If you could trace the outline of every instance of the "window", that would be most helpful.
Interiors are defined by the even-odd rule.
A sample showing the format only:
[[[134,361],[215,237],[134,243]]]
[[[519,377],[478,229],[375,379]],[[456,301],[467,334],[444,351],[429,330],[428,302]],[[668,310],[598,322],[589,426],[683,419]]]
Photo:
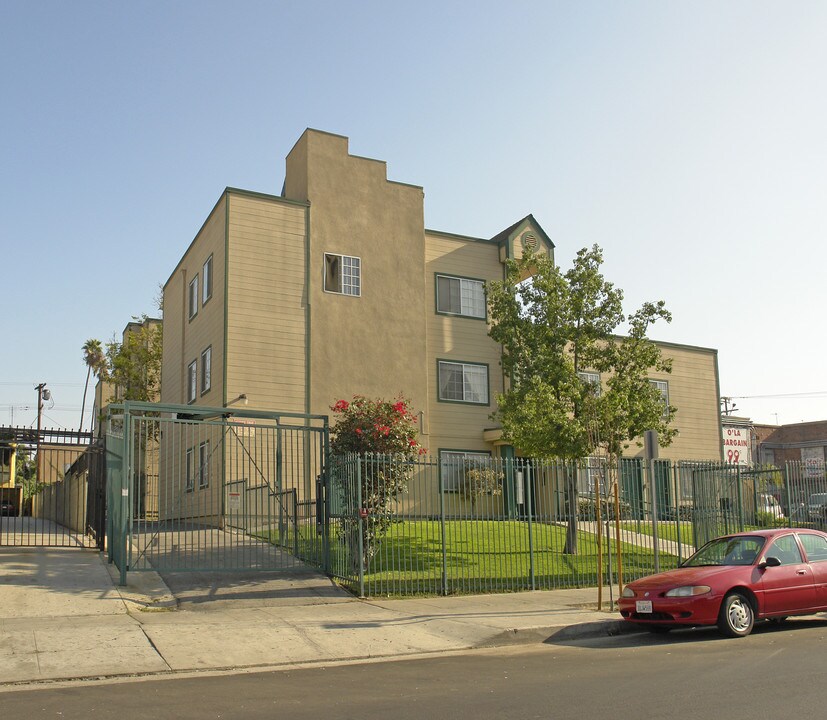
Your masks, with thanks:
[[[213,274],[212,270],[213,262],[213,257],[211,254],[203,265],[202,272],[202,306],[211,298],[213,289]]]
[[[199,296],[198,291],[198,275],[196,274],[189,284],[189,299],[188,303],[189,315],[190,320],[197,316]]]
[[[191,403],[196,400],[197,392],[197,364],[195,360],[188,365],[188,377],[187,398],[187,402]]]
[[[580,379],[585,383],[590,384],[595,387],[595,395],[600,397],[601,391],[601,382],[599,373],[580,371],[577,374]]]
[[[211,345],[201,353],[201,393],[202,395],[209,391],[211,386]]]
[[[436,277],[437,312],[460,315],[469,317],[485,319],[486,311],[484,281],[438,275]]]
[[[186,491],[192,491],[194,487],[193,449],[189,448],[186,452],[186,464],[185,487]]]
[[[463,476],[467,469],[478,467],[489,467],[491,463],[491,457],[489,453],[457,451],[440,451],[440,471],[444,490],[454,492],[460,489]]]
[[[487,405],[489,401],[488,392],[488,367],[484,365],[443,361],[438,361],[438,370],[439,400],[462,402]]]
[[[779,538],[774,542],[766,552],[764,557],[775,557],[779,559],[782,565],[802,563],[802,559],[800,551],[793,535],[787,535]]]
[[[355,296],[361,296],[360,271],[360,258],[326,253],[325,262],[324,291]]]
[[[827,541],[822,536],[806,533],[801,533],[799,537],[810,562],[818,562],[827,560]]]
[[[658,389],[662,397],[664,408],[664,416],[668,416],[669,398],[668,381],[653,380],[649,380],[651,385]]]
[[[199,488],[206,488],[209,484],[209,441],[204,441],[199,446],[199,468],[198,472],[199,482]]]
[[[590,457],[578,467],[577,476],[577,480],[578,492],[585,495],[594,496],[599,488],[601,496],[605,498],[607,493],[606,474],[606,467],[599,457]]]

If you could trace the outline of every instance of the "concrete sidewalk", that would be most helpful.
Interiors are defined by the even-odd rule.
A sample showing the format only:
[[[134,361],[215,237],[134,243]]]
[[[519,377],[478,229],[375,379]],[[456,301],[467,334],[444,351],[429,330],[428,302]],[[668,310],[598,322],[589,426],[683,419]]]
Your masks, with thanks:
[[[597,589],[412,599],[356,599],[315,571],[228,575],[181,573],[166,575],[166,583],[157,573],[129,573],[127,587],[118,588],[116,570],[97,552],[60,549],[0,548],[0,689],[12,689],[22,683],[55,680],[290,666],[298,664],[383,658],[513,644],[615,634],[628,630],[615,613],[595,611]]]

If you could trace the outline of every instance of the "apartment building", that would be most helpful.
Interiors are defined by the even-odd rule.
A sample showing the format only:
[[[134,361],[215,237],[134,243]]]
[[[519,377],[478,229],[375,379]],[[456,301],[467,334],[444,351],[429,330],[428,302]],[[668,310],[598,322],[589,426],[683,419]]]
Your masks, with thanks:
[[[425,229],[422,187],[388,180],[385,162],[351,155],[346,137],[307,129],[289,153],[281,195],[226,188],[164,286],[162,402],[227,407],[243,401],[250,408],[324,415],[335,401],[358,394],[388,398],[403,394],[420,414],[422,442],[435,458],[477,453],[508,457],[520,452],[504,444],[491,416],[505,383],[500,366],[500,347],[488,337],[484,282],[503,279],[505,259],[519,257],[527,249],[554,257],[554,243],[531,214],[486,239]],[[661,347],[674,363],[672,374],[652,377],[677,411],[678,436],[660,457],[691,460],[721,460],[717,351],[712,349],[664,343]]]

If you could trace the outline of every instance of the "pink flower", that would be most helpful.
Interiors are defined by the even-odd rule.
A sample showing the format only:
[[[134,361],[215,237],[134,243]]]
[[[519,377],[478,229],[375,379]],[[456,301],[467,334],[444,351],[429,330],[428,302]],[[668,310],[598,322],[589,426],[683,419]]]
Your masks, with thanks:
[[[349,404],[346,400],[343,399],[336,402],[334,406],[333,405],[331,409],[336,412],[340,412],[348,410]]]

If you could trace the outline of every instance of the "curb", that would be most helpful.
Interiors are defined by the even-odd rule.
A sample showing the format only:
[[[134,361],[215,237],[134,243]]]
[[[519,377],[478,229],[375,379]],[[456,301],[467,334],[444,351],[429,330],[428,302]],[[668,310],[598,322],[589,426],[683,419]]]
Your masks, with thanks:
[[[641,629],[626,621],[620,620],[602,620],[559,626],[548,626],[528,628],[516,628],[499,633],[472,647],[475,648],[489,648],[513,646],[547,642],[552,641],[564,641],[603,637],[612,637],[626,634],[641,633]]]

